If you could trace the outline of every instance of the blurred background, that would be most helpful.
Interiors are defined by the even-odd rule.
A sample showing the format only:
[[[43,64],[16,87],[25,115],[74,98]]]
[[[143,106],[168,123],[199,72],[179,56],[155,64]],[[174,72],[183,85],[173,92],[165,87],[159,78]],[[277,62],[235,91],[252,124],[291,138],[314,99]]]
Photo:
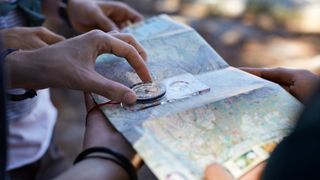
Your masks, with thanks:
[[[134,0],[123,0],[136,9],[147,17],[164,13],[170,15],[178,21],[188,24],[197,30],[220,55],[232,66],[276,67],[280,66],[285,67],[304,68],[310,70],[320,75],[320,0]],[[59,112],[58,122],[55,135],[56,141],[70,159],[71,161],[80,152],[84,129],[85,109],[81,92],[58,89],[52,89],[52,99]],[[58,30],[61,34],[68,35],[73,33],[63,25],[50,22],[46,22],[49,28]],[[141,179],[153,179],[152,175],[144,167],[140,175]]]

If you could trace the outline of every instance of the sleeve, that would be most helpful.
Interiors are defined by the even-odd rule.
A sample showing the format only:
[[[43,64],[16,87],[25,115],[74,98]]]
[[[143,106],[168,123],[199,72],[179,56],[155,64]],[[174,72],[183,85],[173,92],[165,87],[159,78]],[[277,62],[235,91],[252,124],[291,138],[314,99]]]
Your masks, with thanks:
[[[266,180],[289,179],[320,179],[319,167],[320,159],[320,93],[320,89],[317,94],[314,96],[313,101],[306,106],[307,107],[302,114],[293,132],[279,144],[273,153],[268,161],[266,168],[263,174],[262,179]]]
[[[0,54],[0,179],[5,179],[5,173],[7,158],[7,126],[6,115],[5,88],[5,80],[3,71],[4,69],[4,60],[2,56]],[[2,48],[1,37],[0,38],[0,52],[2,52]]]

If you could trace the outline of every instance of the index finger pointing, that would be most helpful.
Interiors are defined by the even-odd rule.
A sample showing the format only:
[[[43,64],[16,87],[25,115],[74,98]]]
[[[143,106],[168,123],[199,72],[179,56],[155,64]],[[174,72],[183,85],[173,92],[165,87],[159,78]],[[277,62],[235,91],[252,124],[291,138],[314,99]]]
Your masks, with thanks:
[[[103,46],[104,44],[102,51],[107,51],[117,56],[125,58],[132,67],[136,72],[142,81],[152,81],[152,80],[151,76],[143,59],[136,49],[131,45],[123,41],[111,36],[106,34],[106,36],[104,36],[105,40]]]
[[[136,49],[140,55],[144,60],[147,60],[147,54],[142,46],[139,42],[134,39],[134,37],[129,34],[113,32],[108,33],[115,37],[131,45],[135,48],[136,48]]]

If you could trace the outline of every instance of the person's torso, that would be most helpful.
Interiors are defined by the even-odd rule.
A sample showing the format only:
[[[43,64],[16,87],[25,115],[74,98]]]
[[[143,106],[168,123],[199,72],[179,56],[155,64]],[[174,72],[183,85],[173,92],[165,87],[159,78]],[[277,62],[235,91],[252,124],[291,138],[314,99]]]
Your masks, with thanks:
[[[7,15],[3,16],[0,16],[0,29],[4,29],[9,28],[20,26],[26,26],[27,24],[27,20],[25,16],[23,14],[19,9],[17,9],[10,11]],[[13,3],[17,1],[15,0],[0,0],[0,4],[2,2],[8,2]]]
[[[41,0],[0,0],[0,29],[10,28],[20,26],[37,26],[41,25],[44,21],[44,17],[41,13]]]
[[[33,162],[39,159],[45,152],[50,144],[55,123],[56,122],[57,112],[51,102],[50,98],[49,89],[38,91],[38,96],[34,97],[34,98],[16,102],[8,101],[7,108],[7,114],[9,125],[9,135],[8,139],[9,147],[9,160],[7,170],[11,170]],[[22,26],[28,26],[29,18],[21,8],[16,8],[11,10],[3,16],[0,16],[0,29],[5,29]],[[19,94],[24,93],[25,90],[21,89],[12,89],[8,91],[13,94]],[[13,4],[18,2],[15,0],[0,0],[0,7],[2,3],[9,3]]]

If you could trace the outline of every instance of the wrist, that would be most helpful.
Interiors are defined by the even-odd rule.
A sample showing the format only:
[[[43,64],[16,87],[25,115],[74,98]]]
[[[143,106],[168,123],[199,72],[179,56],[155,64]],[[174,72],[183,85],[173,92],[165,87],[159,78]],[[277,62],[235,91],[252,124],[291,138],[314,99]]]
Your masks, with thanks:
[[[136,170],[128,158],[127,158],[121,154],[110,149],[105,147],[91,147],[93,148],[89,148],[81,152],[77,157],[74,162],[74,164],[76,164],[84,160],[91,159],[99,159],[108,161],[112,162],[120,167],[127,173],[131,180],[136,180],[137,178]]]
[[[9,78],[8,84],[10,88],[16,88],[22,86],[21,83],[22,83],[20,77],[23,76],[24,72],[24,69],[20,66],[24,66],[20,64],[22,58],[20,52],[14,52],[10,54],[4,59],[6,68],[7,70],[7,74],[8,80]]]
[[[10,54],[4,59],[6,68],[7,70],[7,76],[9,80],[8,82],[10,88],[20,88],[33,89],[31,88],[37,87],[37,82],[39,82],[39,70],[34,65],[31,61],[33,60],[27,57],[27,53],[22,51],[17,51]]]
[[[117,131],[113,128],[108,128],[106,124],[105,119],[97,118],[93,118],[89,120],[86,126],[86,131],[83,145],[84,149],[85,149],[98,146],[113,147],[111,149],[118,152],[122,154],[127,158],[129,159],[133,159],[136,153],[135,152],[125,138]],[[99,138],[92,138],[98,133],[99,133]]]
[[[86,169],[86,175],[84,176],[88,176],[82,179],[130,179],[130,178],[127,173],[122,167],[111,161],[105,160],[106,159],[95,158],[91,158],[80,162],[74,166],[77,168],[84,169]]]

